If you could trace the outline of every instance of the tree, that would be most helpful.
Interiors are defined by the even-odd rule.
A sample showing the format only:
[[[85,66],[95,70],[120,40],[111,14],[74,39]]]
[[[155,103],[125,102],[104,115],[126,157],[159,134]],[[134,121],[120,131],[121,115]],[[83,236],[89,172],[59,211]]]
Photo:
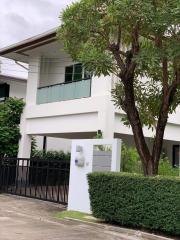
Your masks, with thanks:
[[[10,98],[6,100],[4,104],[0,104],[0,157],[5,157],[3,156],[10,157],[16,157],[17,155],[18,147],[18,143],[20,136],[20,132],[19,127],[21,114],[23,110],[24,106],[24,104],[23,100],[14,98]]]
[[[94,75],[108,75],[113,74],[117,76],[118,81],[112,93],[115,104],[123,109],[127,117],[123,120],[125,124],[129,124],[132,129],[137,150],[142,160],[144,175],[156,175],[158,172],[159,161],[162,148],[164,133],[169,114],[175,111],[180,101],[180,31],[179,0],[82,0],[71,5],[63,12],[61,17],[62,25],[58,31],[58,36],[64,43],[65,48],[75,61],[82,62],[87,69],[93,71]],[[143,126],[147,126],[154,131],[152,151],[147,145],[143,131]]]

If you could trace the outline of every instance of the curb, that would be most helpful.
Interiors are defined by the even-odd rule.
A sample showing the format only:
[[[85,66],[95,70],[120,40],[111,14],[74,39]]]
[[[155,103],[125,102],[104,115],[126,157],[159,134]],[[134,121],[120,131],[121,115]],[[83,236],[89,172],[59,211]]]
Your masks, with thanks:
[[[122,234],[126,234],[127,235],[123,237],[127,237],[129,239],[130,236],[136,238],[144,240],[173,240],[177,238],[170,238],[149,233],[147,233],[143,231],[139,230],[135,230],[116,226],[109,225],[102,223],[97,223],[86,221],[81,220],[68,217],[63,218],[70,221],[73,221],[85,224],[91,226],[96,227],[109,231],[111,231]]]

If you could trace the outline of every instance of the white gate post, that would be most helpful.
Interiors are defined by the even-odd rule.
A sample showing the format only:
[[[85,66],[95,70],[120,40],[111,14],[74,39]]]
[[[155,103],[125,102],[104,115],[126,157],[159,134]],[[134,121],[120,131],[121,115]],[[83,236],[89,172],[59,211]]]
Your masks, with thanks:
[[[94,146],[99,145],[112,145],[112,151],[111,160],[108,171],[120,171],[120,166],[121,144],[121,139],[84,139],[82,140],[72,140],[71,161],[70,174],[69,187],[68,206],[68,210],[81,211],[79,212],[91,213],[89,196],[88,187],[87,174],[93,172],[93,160]],[[102,169],[103,172],[103,163],[101,159],[98,163],[98,169]],[[101,158],[102,159],[102,155]]]

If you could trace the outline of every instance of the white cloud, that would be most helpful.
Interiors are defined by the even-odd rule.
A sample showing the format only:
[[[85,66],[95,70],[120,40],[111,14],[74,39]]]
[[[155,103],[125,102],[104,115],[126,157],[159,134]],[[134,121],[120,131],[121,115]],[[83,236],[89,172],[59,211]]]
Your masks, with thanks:
[[[6,0],[1,0],[0,3],[0,48],[24,39],[26,38],[40,33],[46,31],[59,25],[60,22],[59,17],[60,13],[64,7],[72,2],[72,0],[10,0],[12,1]]]
[[[60,23],[59,16],[61,11],[69,4],[73,2],[73,0],[0,0],[0,48],[2,48],[35,35],[46,31],[52,29],[50,28],[58,27]],[[11,71],[8,72],[7,68],[12,70],[11,65],[6,64],[6,68],[5,72],[11,73],[11,75],[23,75],[19,73],[21,72]]]

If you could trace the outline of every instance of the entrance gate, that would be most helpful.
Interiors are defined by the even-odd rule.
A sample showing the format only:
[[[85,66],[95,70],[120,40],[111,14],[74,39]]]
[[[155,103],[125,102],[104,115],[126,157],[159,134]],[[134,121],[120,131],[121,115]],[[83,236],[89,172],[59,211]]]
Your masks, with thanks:
[[[69,181],[70,163],[69,161],[53,160],[34,159],[34,158],[29,159],[9,158],[2,158],[0,161],[0,192],[5,193],[27,197],[39,199],[63,204],[67,204],[68,199]]]

